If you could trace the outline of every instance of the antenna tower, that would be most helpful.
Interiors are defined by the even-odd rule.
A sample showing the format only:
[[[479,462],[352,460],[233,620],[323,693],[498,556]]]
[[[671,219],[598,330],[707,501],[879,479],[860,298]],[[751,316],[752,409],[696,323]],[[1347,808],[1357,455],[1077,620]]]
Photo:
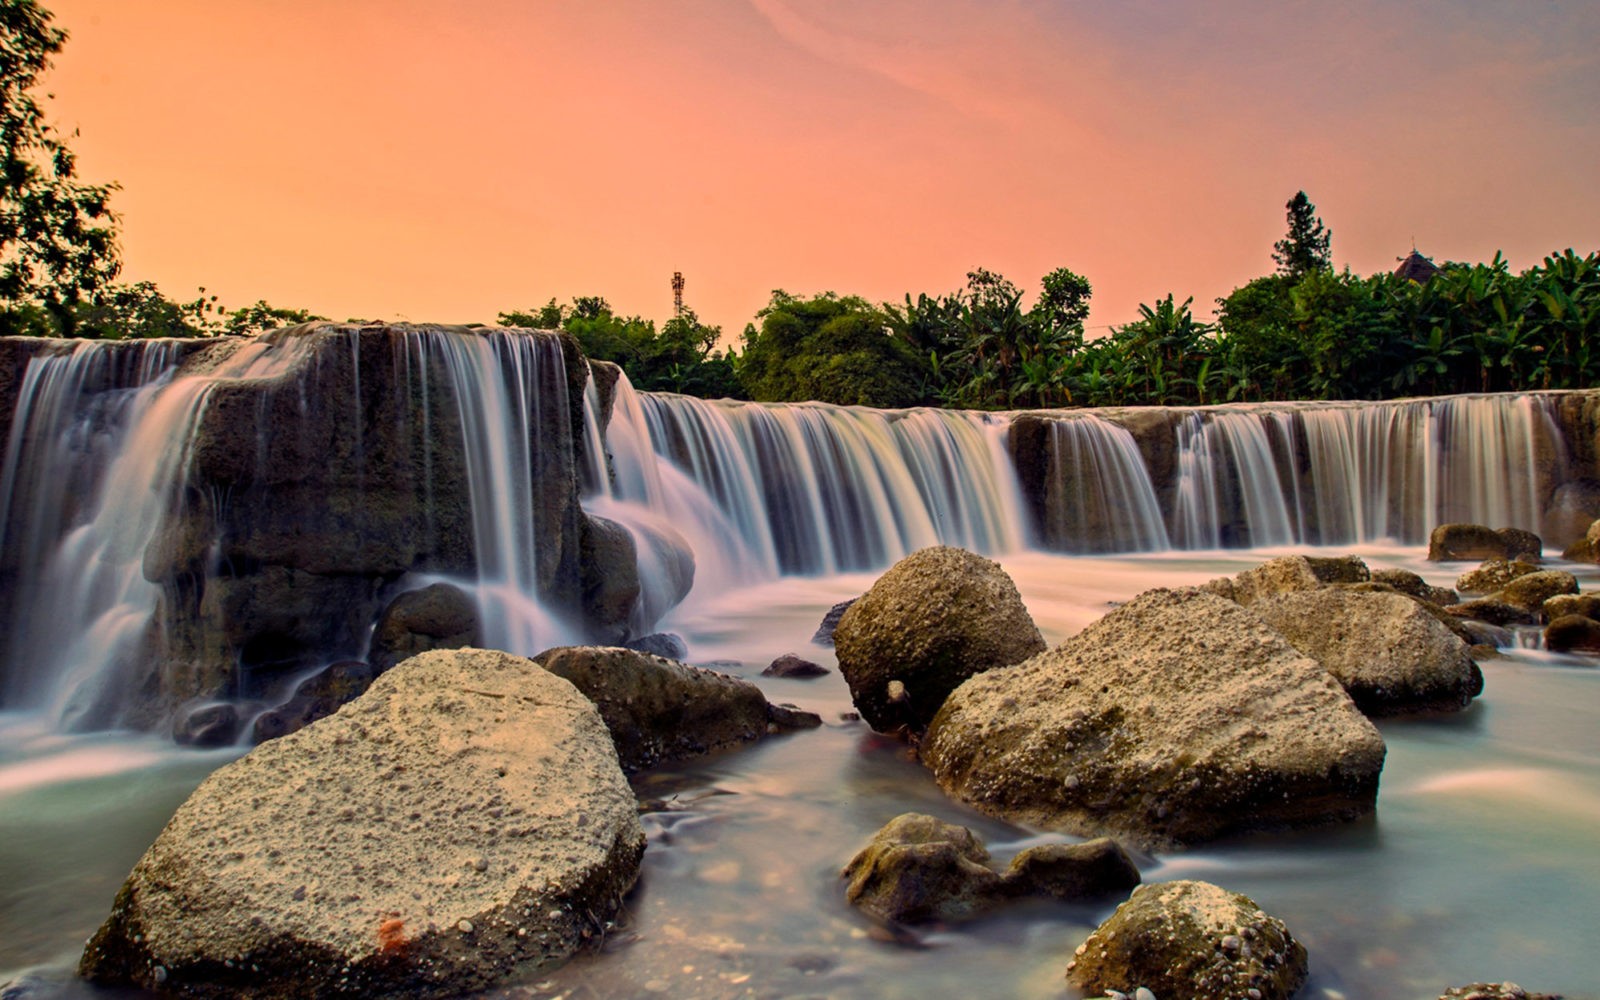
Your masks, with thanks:
[[[672,285],[674,301],[674,314],[676,318],[681,318],[684,312],[683,293],[685,281],[681,271],[674,271],[672,279]]]

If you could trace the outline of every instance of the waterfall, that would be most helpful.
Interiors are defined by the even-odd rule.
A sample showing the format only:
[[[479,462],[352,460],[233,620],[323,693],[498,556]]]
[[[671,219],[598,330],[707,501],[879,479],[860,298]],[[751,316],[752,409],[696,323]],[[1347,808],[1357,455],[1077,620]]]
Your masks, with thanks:
[[[764,573],[814,575],[881,568],[920,548],[945,543],[991,554],[1015,551],[1025,543],[1020,493],[1004,449],[1005,418],[981,414],[923,409],[888,411],[814,404],[762,404],[702,400],[668,394],[645,394],[638,397],[655,468],[679,470],[712,502]],[[620,397],[610,439],[640,435]]]
[[[1045,532],[1063,551],[1083,553],[1163,550],[1170,546],[1159,503],[1135,440],[1126,429],[1089,413],[1052,422],[1048,475],[1059,487],[1055,501],[1047,505]]]

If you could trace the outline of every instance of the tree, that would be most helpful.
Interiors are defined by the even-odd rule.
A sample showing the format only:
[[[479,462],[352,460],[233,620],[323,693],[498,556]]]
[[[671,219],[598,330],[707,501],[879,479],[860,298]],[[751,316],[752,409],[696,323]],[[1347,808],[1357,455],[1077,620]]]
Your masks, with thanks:
[[[32,90],[68,37],[64,30],[51,26],[51,14],[33,0],[0,0],[0,332],[12,332],[40,307],[51,317],[59,333],[71,335],[77,326],[77,306],[113,280],[120,269],[114,227],[116,220],[107,203],[114,185],[85,185],[76,179],[76,161],[62,134],[46,121],[43,108]]]
[[[1286,204],[1288,227],[1287,236],[1275,244],[1273,256],[1280,273],[1295,281],[1313,272],[1332,270],[1330,246],[1331,236],[1315,213],[1315,207],[1309,200],[1304,191],[1300,191]]]

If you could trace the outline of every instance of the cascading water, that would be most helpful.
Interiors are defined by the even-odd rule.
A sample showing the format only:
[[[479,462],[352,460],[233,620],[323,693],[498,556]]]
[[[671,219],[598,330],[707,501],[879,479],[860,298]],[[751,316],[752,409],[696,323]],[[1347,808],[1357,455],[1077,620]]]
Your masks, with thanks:
[[[1060,488],[1058,500],[1047,505],[1045,532],[1062,550],[1076,553],[1154,551],[1171,547],[1158,500],[1133,436],[1124,428],[1090,414],[1052,422],[1048,474]]]

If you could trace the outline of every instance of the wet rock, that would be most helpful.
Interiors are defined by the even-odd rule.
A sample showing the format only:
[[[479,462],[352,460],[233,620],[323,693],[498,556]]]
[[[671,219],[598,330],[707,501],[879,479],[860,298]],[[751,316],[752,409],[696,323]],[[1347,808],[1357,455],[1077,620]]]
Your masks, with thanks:
[[[1492,597],[1464,601],[1445,609],[1446,613],[1454,617],[1479,621],[1502,627],[1521,625],[1532,625],[1537,623],[1537,615],[1518,607]]]
[[[182,805],[119,892],[110,917],[89,942],[78,971],[91,981],[196,996],[454,996],[488,989],[508,976],[561,963],[583,945],[635,881],[645,842],[632,794],[595,707],[571,685],[522,658],[490,650],[426,652],[383,674],[366,694],[330,719],[264,745],[214,773]]]
[[[997,563],[961,549],[942,546],[921,550],[895,564],[842,615],[834,636],[840,671],[848,682],[855,706],[875,731],[892,732],[902,727],[921,732],[953,689],[969,676],[1021,661],[1045,648],[1043,639],[1024,606],[1012,580]]]
[[[1455,523],[1440,525],[1431,532],[1427,559],[1431,561],[1445,561],[1501,559],[1512,559],[1520,555],[1530,556],[1537,560],[1542,554],[1542,543],[1536,534],[1520,529],[1508,528],[1497,531],[1483,525]]]
[[[591,514],[585,514],[580,523],[580,580],[583,617],[591,635],[604,643],[620,643],[626,638],[630,620],[641,594],[636,548],[633,536],[622,524]]]
[[[1150,849],[1204,841],[1235,833],[1351,819],[1372,811],[1385,752],[1382,738],[1330,674],[1249,611],[1223,598],[1197,590],[1145,592],[1057,648],[1014,667],[973,676],[949,697],[922,741],[921,755],[945,790],[991,814],[1088,835],[1113,834]]]
[[[368,664],[358,661],[344,661],[330,666],[301,682],[285,703],[261,714],[253,723],[252,740],[257,744],[289,734],[331,714],[366,691],[374,678],[374,672]]]
[[[1483,678],[1465,643],[1412,599],[1399,593],[1366,593],[1334,588],[1272,596],[1251,604],[1250,610],[1332,674],[1365,714],[1377,716],[1426,711],[1456,711],[1464,708],[1482,691]]]
[[[1559,595],[1573,595],[1579,593],[1579,585],[1575,576],[1569,572],[1557,570],[1545,570],[1516,577],[1495,595],[1500,602],[1513,606],[1531,614],[1537,614],[1549,598]]]
[[[1600,653],[1600,621],[1580,615],[1566,615],[1554,619],[1544,630],[1544,642],[1547,649],[1556,652],[1581,652]]]
[[[1233,578],[1231,595],[1218,592],[1220,596],[1229,596],[1239,604],[1247,606],[1256,600],[1276,594],[1318,589],[1336,583],[1360,583],[1370,579],[1370,572],[1362,560],[1355,556],[1335,557],[1311,557],[1293,555],[1275,558],[1238,574]]]
[[[623,769],[631,773],[666,761],[683,759],[757,740],[768,731],[769,706],[761,690],[749,681],[621,647],[558,647],[539,654],[534,662],[572,683],[595,704],[613,737]]]
[[[1569,615],[1579,615],[1600,620],[1600,595],[1588,594],[1558,594],[1547,599],[1541,607],[1541,616],[1547,622],[1552,622],[1557,618]]]
[[[186,703],[178,708],[173,720],[172,735],[175,742],[181,745],[204,747],[217,747],[231,745],[238,737],[243,723],[237,705],[231,702],[200,700]]]
[[[1474,645],[1481,645],[1497,648],[1511,648],[1515,643],[1514,634],[1506,628],[1485,622],[1468,619],[1460,619],[1459,625],[1468,635],[1468,641]]]
[[[829,673],[828,669],[816,663],[799,657],[793,654],[783,654],[772,661],[770,665],[762,671],[762,676],[768,676],[799,679],[819,677]]]
[[[816,644],[831,648],[834,644],[834,633],[840,620],[845,612],[859,598],[852,598],[833,605],[826,613],[818,628],[812,637],[811,641]]]
[[[382,611],[375,626],[367,660],[376,672],[380,673],[419,653],[437,649],[456,649],[479,645],[481,641],[481,629],[475,600],[459,587],[442,582],[398,595]]]
[[[1461,592],[1486,594],[1498,591],[1518,577],[1539,571],[1539,564],[1522,558],[1510,560],[1496,558],[1486,560],[1478,567],[1461,575],[1456,582],[1456,589]]]
[[[680,635],[662,632],[648,634],[624,643],[624,647],[639,652],[672,660],[682,661],[688,658],[687,645]]]
[[[1458,603],[1459,597],[1453,590],[1428,584],[1418,573],[1398,568],[1391,568],[1374,571],[1371,578],[1374,583],[1387,584],[1399,592],[1439,605],[1449,605]]]
[[[768,704],[768,726],[766,730],[770,733],[819,728],[822,724],[821,716],[816,713],[801,709],[791,704]]]
[[[1126,851],[1111,838],[1097,838],[1080,844],[1052,844],[1030,847],[1017,854],[1002,875],[1003,889],[1008,895],[1046,897],[1068,902],[1088,900],[1128,891],[1140,883],[1140,873]]]
[[[1264,1000],[1287,1000],[1303,985],[1308,973],[1307,952],[1281,921],[1264,913],[1252,899],[1202,881],[1179,881],[1142,886],[1079,947],[1067,970],[1067,981],[1087,993],[1112,990],[1152,992],[1156,997],[1189,1000],[1234,1000],[1247,996]]]
[[[890,821],[844,868],[841,876],[847,879],[846,900],[875,918],[896,923],[966,920],[992,907],[1002,894],[1000,876],[986,865],[989,852],[969,829],[924,814],[906,813]]]
[[[1588,528],[1600,515],[1600,481],[1590,478],[1579,478],[1563,483],[1555,489],[1545,510],[1541,524],[1546,536],[1562,545],[1584,540]]]
[[[1514,983],[1508,981],[1496,984],[1480,983],[1448,989],[1438,1000],[1565,1000],[1561,995],[1537,993],[1531,993]]]

